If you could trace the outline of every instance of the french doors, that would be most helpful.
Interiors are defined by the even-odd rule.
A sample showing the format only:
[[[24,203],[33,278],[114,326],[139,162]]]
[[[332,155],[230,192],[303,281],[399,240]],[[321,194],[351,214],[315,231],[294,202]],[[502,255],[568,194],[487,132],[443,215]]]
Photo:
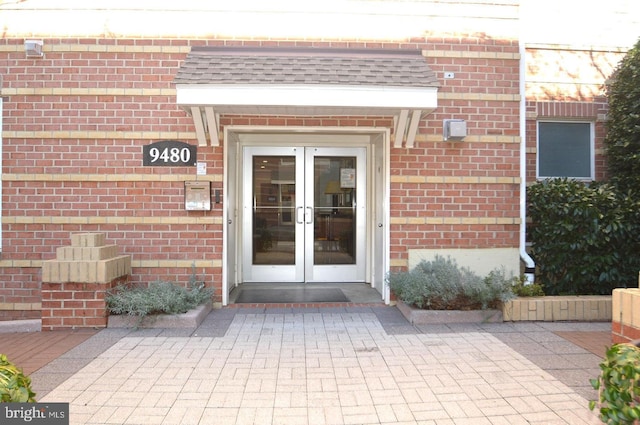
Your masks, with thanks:
[[[366,164],[366,148],[318,147],[270,147],[244,146],[242,156],[242,227],[241,232],[242,280],[246,282],[365,282],[367,181]]]

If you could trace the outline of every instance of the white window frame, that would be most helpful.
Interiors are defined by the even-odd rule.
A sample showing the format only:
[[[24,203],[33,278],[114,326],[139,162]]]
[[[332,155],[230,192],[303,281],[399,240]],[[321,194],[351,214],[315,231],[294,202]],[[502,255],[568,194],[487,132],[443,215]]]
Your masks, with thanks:
[[[541,180],[564,177],[576,180],[587,181],[595,181],[595,126],[593,121],[579,120],[542,119],[536,121],[536,179]],[[575,176],[540,176],[540,124],[542,123],[589,124],[589,149],[590,175],[577,177]]]

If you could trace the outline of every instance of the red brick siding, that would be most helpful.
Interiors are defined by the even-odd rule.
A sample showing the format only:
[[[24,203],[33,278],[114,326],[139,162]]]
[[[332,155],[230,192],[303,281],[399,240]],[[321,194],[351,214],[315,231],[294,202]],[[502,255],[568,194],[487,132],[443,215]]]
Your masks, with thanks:
[[[616,321],[612,321],[612,339],[613,343],[624,343],[640,339],[640,329],[630,326],[622,324]]]
[[[117,244],[121,254],[131,254],[134,261],[155,260],[212,261],[222,259],[222,224],[129,224],[125,223],[77,224],[40,223],[48,218],[201,217],[222,219],[222,204],[214,204],[210,212],[185,212],[183,206],[182,181],[118,181],[117,175],[196,175],[192,168],[142,167],[142,147],[153,140],[129,137],[126,132],[194,132],[193,123],[170,95],[117,94],[118,89],[173,89],[172,81],[185,53],[92,51],[80,52],[57,49],[56,45],[139,46],[239,45],[244,44],[423,49],[428,52],[471,51],[492,54],[518,54],[518,42],[488,39],[433,38],[404,43],[235,41],[47,39],[48,50],[42,59],[25,59],[23,49],[1,55],[0,64],[6,70],[3,87],[9,89],[37,90],[32,94],[19,93],[4,97],[4,132],[45,132],[42,138],[4,137],[3,173],[19,176],[3,182],[3,216],[23,219],[3,225],[3,260],[45,260],[53,258],[56,247],[68,245],[71,232],[104,232],[109,242]],[[443,118],[461,118],[467,120],[470,137],[519,135],[518,59],[461,58],[427,55],[426,59],[441,80],[440,94],[455,94],[459,99],[440,98],[438,109],[421,122],[417,147],[391,150],[392,176],[518,178],[519,143],[483,142],[441,143]],[[392,183],[391,217],[457,218],[518,218],[518,184],[423,183],[419,184]],[[406,259],[407,248],[464,247],[477,248],[518,246],[517,225],[476,224],[426,225],[392,225],[391,257]],[[393,126],[391,117],[279,117],[234,116],[221,118],[221,125],[326,126]],[[5,268],[0,279],[0,302],[40,300],[39,270],[32,268]],[[159,279],[187,282],[191,272],[190,268],[135,267],[131,275],[132,282],[146,282]],[[198,147],[198,160],[206,162],[209,175],[223,175],[223,147]],[[220,300],[221,268],[198,268],[198,277],[217,287],[216,298]],[[80,95],[70,92],[39,94],[42,89],[92,89],[111,90],[110,94]],[[58,174],[111,176],[103,182],[53,178]],[[118,132],[122,138],[93,138],[91,132]],[[88,136],[59,138],[53,132],[87,132]],[[474,100],[473,94],[503,96],[500,100]],[[53,176],[48,181],[30,181],[24,174]],[[23,40],[3,40],[4,44],[22,45]],[[455,72],[455,79],[443,79],[444,72]],[[222,189],[222,184],[214,180],[212,189]]]
[[[461,57],[432,57],[427,54],[427,60],[441,81],[440,94],[490,94],[506,96],[514,95],[514,99],[496,100],[439,99],[437,110],[422,120],[420,133],[439,140],[422,142],[414,149],[393,149],[391,155],[391,176],[452,177],[519,177],[519,143],[444,143],[440,141],[442,136],[442,120],[453,118],[466,119],[469,136],[519,136],[519,103],[515,97],[519,92],[519,63],[517,59],[494,59]],[[445,218],[516,218],[519,214],[519,186],[514,184],[417,183],[391,183],[391,217],[432,219]],[[518,247],[518,225],[471,224],[403,224],[391,226],[391,259],[407,259],[409,249]],[[444,50],[462,50],[516,54],[518,50],[517,42],[443,39],[430,41],[425,49]],[[454,79],[444,79],[444,72],[454,72]]]
[[[606,132],[606,122],[602,119],[608,111],[608,106],[605,97],[596,97],[593,102],[528,101],[527,102],[527,112],[537,118],[529,118],[526,123],[527,153],[527,181],[532,182],[536,180],[537,124],[539,120],[572,121],[578,120],[594,123],[595,180],[602,180],[606,178],[606,159],[604,153],[604,139]]]
[[[605,118],[607,111],[607,100],[605,94],[605,86],[625,52],[616,49],[598,50],[570,50],[557,46],[555,48],[531,47],[526,48],[526,66],[527,132],[527,182],[536,180],[536,143],[537,131],[535,123],[537,119],[576,120],[595,122],[595,180],[606,179],[606,162],[603,152],[603,142],[606,129]]]
[[[127,278],[123,277],[106,284],[69,282],[63,283],[56,283],[42,282],[42,330],[49,331],[72,328],[102,328],[107,326],[108,315],[105,298],[106,292],[120,284],[127,283]]]
[[[4,286],[3,290],[5,302],[12,303],[36,303],[40,302],[40,292],[38,289],[40,278],[40,269],[32,268],[5,268],[2,273],[7,280]]]

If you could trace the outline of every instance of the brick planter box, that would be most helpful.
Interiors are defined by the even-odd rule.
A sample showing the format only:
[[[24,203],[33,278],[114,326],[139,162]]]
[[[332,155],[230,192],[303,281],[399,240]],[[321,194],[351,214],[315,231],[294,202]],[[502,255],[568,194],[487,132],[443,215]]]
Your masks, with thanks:
[[[428,324],[470,323],[494,323],[503,321],[502,312],[498,310],[489,309],[485,310],[471,310],[467,311],[455,310],[427,310],[409,306],[398,299],[397,306],[410,323],[419,325]]]
[[[212,304],[208,303],[199,306],[194,309],[182,314],[171,315],[167,314],[153,315],[147,316],[141,321],[136,316],[120,315],[109,315],[107,328],[169,328],[173,329],[178,328],[195,328],[199,326],[212,309]]]
[[[71,235],[72,246],[56,248],[56,259],[44,261],[42,265],[42,330],[51,330],[75,328],[103,328],[107,326],[108,315],[105,300],[106,292],[121,284],[125,284],[131,271],[131,257],[127,255],[117,255],[117,246],[105,244],[105,235],[101,233],[80,233]]]
[[[398,300],[397,306],[410,322],[416,324],[479,323],[510,321],[598,321],[607,322],[612,320],[612,296],[546,296],[544,297],[529,297],[517,298],[504,304],[501,311],[495,310],[452,311],[442,310],[423,310],[408,306]],[[640,312],[636,317],[640,324]],[[635,338],[640,338],[639,332]]]
[[[611,296],[559,296],[527,297],[517,298],[504,304],[502,309],[504,321],[610,321],[612,316],[612,309]]]
[[[106,328],[108,314],[105,299],[106,292],[127,281],[129,277],[122,277],[107,283],[63,282],[42,282],[42,330],[47,331],[64,329],[87,328]]]
[[[633,340],[640,339],[640,288],[621,288],[614,289],[612,297],[613,302],[612,333],[612,339],[614,343],[629,342]]]

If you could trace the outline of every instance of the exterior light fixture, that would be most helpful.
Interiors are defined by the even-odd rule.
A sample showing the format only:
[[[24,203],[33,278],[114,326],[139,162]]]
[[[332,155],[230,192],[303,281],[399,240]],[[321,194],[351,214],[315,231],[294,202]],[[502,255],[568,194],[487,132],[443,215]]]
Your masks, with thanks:
[[[444,141],[462,141],[467,135],[467,124],[465,120],[459,119],[444,119],[443,122],[443,135]]]
[[[24,44],[25,52],[27,58],[39,58],[43,57],[43,40],[26,40]]]

